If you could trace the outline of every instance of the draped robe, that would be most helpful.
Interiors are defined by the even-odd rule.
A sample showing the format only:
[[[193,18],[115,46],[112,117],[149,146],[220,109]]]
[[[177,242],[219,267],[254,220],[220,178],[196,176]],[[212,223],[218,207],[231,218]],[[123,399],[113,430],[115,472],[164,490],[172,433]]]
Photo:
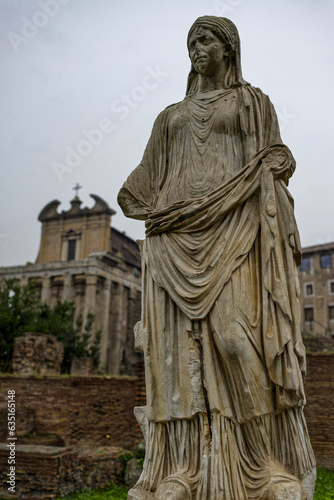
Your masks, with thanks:
[[[146,239],[142,246],[143,276],[143,326],[148,418],[156,422],[190,418],[206,409],[200,382],[204,381],[210,410],[240,423],[261,415],[304,405],[303,376],[305,369],[305,356],[299,328],[299,287],[296,267],[300,258],[300,243],[293,213],[293,201],[285,185],[295,169],[295,162],[288,148],[282,144],[275,112],[269,98],[256,88],[247,85],[238,88],[195,94],[166,109],[158,116],[141,163],[130,175],[119,193],[119,202],[126,216],[146,220]]]
[[[287,189],[288,180],[296,166],[290,150],[282,144],[275,112],[269,98],[258,89],[247,84],[234,88],[190,95],[181,102],[165,109],[157,118],[141,163],[130,175],[120,191],[118,201],[126,216],[146,221],[146,240],[141,242],[143,295],[141,328],[145,366],[147,402],[146,455],[142,476],[129,494],[131,498],[152,498],[159,485],[170,478],[187,484],[193,500],[253,500],[266,497],[269,485],[282,481],[301,481],[304,497],[310,500],[313,494],[315,462],[303,414],[304,397],[305,354],[300,332],[298,266],[301,254],[299,238],[293,212],[293,201]]]

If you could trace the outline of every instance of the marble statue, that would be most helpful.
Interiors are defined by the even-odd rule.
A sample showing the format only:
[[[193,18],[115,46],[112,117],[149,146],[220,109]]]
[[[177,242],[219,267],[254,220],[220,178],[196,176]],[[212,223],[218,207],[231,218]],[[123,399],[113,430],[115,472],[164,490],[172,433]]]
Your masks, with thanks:
[[[295,170],[295,161],[289,149],[282,143],[275,111],[268,97],[243,79],[240,61],[240,43],[237,29],[229,19],[205,16],[197,19],[190,29],[187,42],[191,64],[185,100],[168,107],[157,117],[141,163],[130,175],[120,191],[118,200],[125,216],[146,221],[146,239],[141,243],[143,283],[142,320],[136,328],[137,343],[142,340],[146,372],[147,407],[136,410],[146,438],[146,456],[141,477],[129,494],[128,499],[218,500],[275,499],[312,499],[315,479],[315,462],[303,413],[305,401],[303,382],[305,371],[305,353],[300,332],[298,267],[301,256],[300,242],[293,211],[293,201],[287,189],[288,180]]]

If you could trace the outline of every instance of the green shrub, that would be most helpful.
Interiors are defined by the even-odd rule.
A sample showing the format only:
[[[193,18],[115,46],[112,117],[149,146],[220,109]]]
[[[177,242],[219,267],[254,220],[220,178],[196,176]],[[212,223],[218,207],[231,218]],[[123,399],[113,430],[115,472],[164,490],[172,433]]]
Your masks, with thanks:
[[[138,464],[142,467],[144,462],[145,454],[145,447],[143,446],[139,446],[135,453],[135,455],[137,459]]]
[[[122,466],[122,469],[120,475],[120,481],[123,482],[124,482],[127,464],[134,456],[131,452],[126,452],[122,454],[120,458]]]
[[[64,355],[61,369],[62,373],[70,373],[70,369],[73,358],[92,357],[95,368],[98,368],[100,353],[101,330],[97,331],[94,337],[93,332],[94,314],[88,313],[85,319],[80,315],[75,319],[75,308],[73,302],[58,302],[52,307],[38,298],[38,282],[32,281],[25,285],[20,285],[19,281],[15,279],[10,280],[0,281],[0,372],[10,372],[12,368],[12,359],[15,339],[27,332],[32,333],[43,333],[52,335],[64,344]]]

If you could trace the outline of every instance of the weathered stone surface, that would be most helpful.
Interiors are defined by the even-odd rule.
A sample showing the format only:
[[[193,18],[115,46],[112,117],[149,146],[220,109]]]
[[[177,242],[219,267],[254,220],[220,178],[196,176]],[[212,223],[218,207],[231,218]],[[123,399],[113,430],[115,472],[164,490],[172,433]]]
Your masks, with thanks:
[[[129,494],[129,498],[217,500],[223,498],[234,500],[289,498],[309,500],[313,497],[315,460],[308,436],[303,411],[305,400],[303,381],[305,373],[305,354],[300,331],[299,291],[297,269],[301,256],[299,237],[287,184],[295,169],[295,161],[289,149],[282,143],[275,111],[268,97],[242,79],[239,35],[233,23],[225,18],[205,16],[196,20],[189,32],[187,43],[191,64],[185,100],[165,109],[157,118],[141,163],[130,175],[120,191],[118,201],[126,216],[146,221],[146,240],[141,243],[143,282],[142,321],[136,328],[136,348],[143,347],[146,375],[147,401],[147,426],[143,426],[143,412],[139,420],[146,433],[146,456],[142,476]]]
[[[95,369],[93,359],[89,357],[85,357],[81,358],[75,358],[72,360],[71,367],[71,375],[90,375],[94,373]]]
[[[190,487],[185,477],[179,476],[171,476],[162,481],[157,490],[154,498],[157,500],[191,500],[192,496]]]
[[[23,336],[15,339],[13,358],[13,372],[17,374],[31,375],[33,374],[44,375],[59,374],[63,357],[63,344],[57,340],[54,336],[40,333],[28,333]]]
[[[138,480],[142,471],[142,466],[138,463],[138,459],[137,458],[133,458],[127,463],[124,481],[127,486],[134,486],[135,484]]]

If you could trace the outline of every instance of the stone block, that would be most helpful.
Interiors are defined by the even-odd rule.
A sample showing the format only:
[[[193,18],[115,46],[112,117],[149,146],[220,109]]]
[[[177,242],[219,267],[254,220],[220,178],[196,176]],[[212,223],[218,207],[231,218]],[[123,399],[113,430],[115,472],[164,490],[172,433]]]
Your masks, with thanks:
[[[15,374],[30,375],[46,375],[59,374],[63,357],[63,344],[57,340],[54,336],[46,334],[36,333],[28,333],[15,339],[13,358],[13,371]]]

